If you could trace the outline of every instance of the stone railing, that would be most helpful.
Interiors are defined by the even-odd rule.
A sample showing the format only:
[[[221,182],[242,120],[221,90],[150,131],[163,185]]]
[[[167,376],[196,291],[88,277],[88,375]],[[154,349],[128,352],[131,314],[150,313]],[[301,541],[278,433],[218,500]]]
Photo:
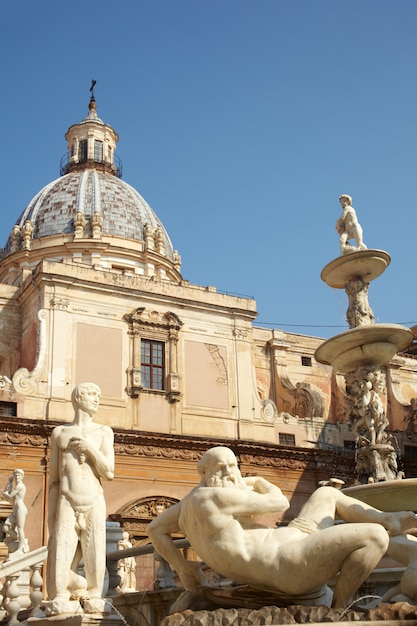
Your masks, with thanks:
[[[165,560],[156,553],[152,544],[139,546],[107,553],[107,568],[109,576],[109,595],[116,595],[115,589],[118,585],[120,581],[120,577],[117,573],[117,564],[120,559],[133,556],[139,556],[155,553],[155,560],[159,561],[159,567],[156,576],[156,584],[159,589],[171,587],[175,587],[173,571]],[[173,540],[177,548],[186,548],[190,547],[189,541],[186,539]]]
[[[0,563],[0,578],[6,580],[0,590],[1,596],[1,605],[8,617],[10,626],[16,626],[20,623],[17,617],[19,612],[23,608],[27,608],[26,599],[19,584],[19,578],[26,573],[28,574],[30,610],[33,615],[39,608],[43,599],[43,591],[42,593],[43,580],[41,574],[41,570],[43,563],[47,556],[47,547],[45,546]]]

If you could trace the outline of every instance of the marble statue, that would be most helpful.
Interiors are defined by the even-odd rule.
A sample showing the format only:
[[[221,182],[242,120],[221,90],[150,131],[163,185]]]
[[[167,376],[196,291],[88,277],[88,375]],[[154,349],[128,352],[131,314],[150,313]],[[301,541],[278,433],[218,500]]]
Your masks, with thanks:
[[[352,202],[351,196],[344,194],[340,196],[339,201],[343,209],[342,214],[336,222],[336,229],[340,237],[340,251],[342,255],[352,252],[367,249],[367,248],[363,241],[363,231],[358,221],[355,209],[351,206]],[[349,244],[349,240],[355,239],[356,246]]]
[[[192,547],[206,564],[226,578],[263,590],[294,598],[308,595],[321,587],[338,574],[331,603],[334,608],[342,608],[348,605],[354,593],[371,572],[396,538],[407,529],[417,526],[417,515],[411,512],[391,513],[382,512],[330,486],[321,487],[314,492],[295,519],[287,527],[267,528],[255,523],[253,515],[283,512],[289,508],[288,500],[277,486],[258,476],[242,477],[234,453],[228,447],[214,447],[206,452],[198,464],[202,482],[178,503],[153,520],[149,527],[149,536],[157,552],[176,570],[186,591],[195,592],[205,584],[198,562],[186,561],[174,544],[171,534],[181,532],[185,534]],[[407,541],[417,556],[417,540],[407,537]],[[335,515],[348,523],[334,525]]]
[[[117,572],[120,577],[120,581],[116,591],[123,593],[136,591],[136,561],[134,556],[128,556],[123,558],[118,561]],[[122,537],[117,544],[117,550],[123,550],[132,548],[132,544],[129,539],[129,533],[124,530]]]
[[[3,530],[6,535],[4,541],[8,547],[9,553],[15,556],[29,551],[28,541],[25,536],[24,528],[27,514],[27,508],[24,502],[26,491],[26,487],[23,482],[24,472],[22,469],[15,469],[13,473],[9,478],[6,486],[2,493],[5,498],[12,502],[12,512],[3,525]]]
[[[345,375],[346,385],[346,392],[351,401],[351,407],[350,418],[352,431],[356,437],[365,437],[370,445],[385,443],[387,438],[385,431],[389,423],[387,419],[382,401],[379,394],[381,385],[381,374],[379,368],[370,369],[363,367],[356,370],[349,372]]]
[[[48,526],[50,535],[48,549],[47,572],[48,603],[47,614],[52,615],[71,611],[71,600],[76,601],[82,598],[85,612],[105,611],[102,596],[106,564],[106,508],[101,481],[114,479],[114,461],[113,430],[108,426],[93,422],[93,416],[97,412],[101,393],[99,387],[92,383],[83,383],[74,388],[71,398],[75,413],[73,422],[54,427],[51,438],[51,447]],[[82,559],[86,578],[76,573]]]

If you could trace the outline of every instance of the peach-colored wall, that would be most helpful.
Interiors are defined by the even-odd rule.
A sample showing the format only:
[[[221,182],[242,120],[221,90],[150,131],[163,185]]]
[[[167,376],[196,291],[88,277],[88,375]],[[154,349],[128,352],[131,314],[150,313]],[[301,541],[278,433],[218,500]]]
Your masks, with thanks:
[[[185,341],[185,403],[189,405],[222,409],[228,409],[228,388],[227,355],[225,347],[196,341]]]
[[[94,382],[101,388],[102,396],[121,397],[122,393],[122,334],[120,329],[102,327],[97,325],[78,323],[76,327],[76,347],[75,384],[88,381]]]

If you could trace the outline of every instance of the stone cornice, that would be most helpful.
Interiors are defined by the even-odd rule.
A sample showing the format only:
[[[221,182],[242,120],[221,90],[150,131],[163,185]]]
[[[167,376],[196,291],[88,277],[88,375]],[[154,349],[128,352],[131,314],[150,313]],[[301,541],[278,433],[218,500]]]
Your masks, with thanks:
[[[198,309],[232,310],[235,316],[244,318],[251,322],[255,319],[258,314],[256,310],[256,303],[252,298],[220,293],[215,290],[205,287],[191,284],[186,281],[171,282],[138,275],[125,275],[109,270],[87,266],[76,263],[64,263],[42,260],[37,265],[30,278],[22,287],[22,291],[27,288],[34,288],[43,283],[52,283],[56,285],[66,286],[69,282],[73,285],[94,291],[109,291],[125,296],[127,292],[132,297],[136,298],[138,294],[146,294],[147,301],[163,296],[164,300],[172,302],[172,306],[185,303],[189,306]]]
[[[176,436],[138,431],[125,431],[121,429],[114,429],[115,451],[119,457],[139,457],[152,459],[197,462],[208,448],[218,445],[225,445],[232,449],[242,464],[247,464],[260,469],[269,468],[284,470],[321,471],[344,478],[353,475],[354,459],[352,454],[347,454],[342,450],[338,451],[293,447],[287,447],[266,443],[257,443],[246,440],[239,441],[217,438],[189,437],[181,435]],[[62,422],[44,422],[32,420],[2,417],[0,421],[0,444],[5,445],[18,445],[38,447],[47,445],[52,429]]]

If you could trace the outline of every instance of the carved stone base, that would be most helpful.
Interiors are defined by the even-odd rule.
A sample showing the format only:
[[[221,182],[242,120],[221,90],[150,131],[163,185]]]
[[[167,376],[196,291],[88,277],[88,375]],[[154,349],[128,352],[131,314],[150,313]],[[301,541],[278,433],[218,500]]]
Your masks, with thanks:
[[[374,445],[365,445],[357,448],[357,460],[356,471],[359,478],[359,483],[363,484],[371,482],[376,482],[397,480],[403,476],[398,470],[397,463],[397,456],[393,446],[386,444],[376,444]]]
[[[336,610],[323,606],[319,607],[293,606],[282,608],[267,606],[257,610],[247,609],[217,609],[213,611],[204,610],[200,611],[179,613],[164,618],[161,622],[161,626],[211,626],[216,623],[224,626],[249,625],[254,626],[264,624],[323,624],[331,622],[336,625],[344,626],[348,622],[354,622],[356,626],[376,626],[384,623],[390,626],[417,626],[416,607],[405,602],[400,602],[392,605],[382,604],[373,609],[360,612],[351,610],[347,611],[340,609]]]
[[[55,598],[55,599],[45,603],[43,606],[46,618],[47,617],[72,614],[71,615],[95,614],[104,615],[109,614],[112,610],[112,604],[111,600],[104,598],[99,598],[85,599],[82,604],[77,600],[69,600],[62,598]]]
[[[54,626],[126,626],[126,622],[121,616],[113,614],[111,615],[103,615],[78,613],[76,614],[71,614],[55,615],[51,617],[42,617],[44,618],[32,617],[28,618],[27,622],[28,626],[51,626],[51,622],[53,622]]]
[[[253,588],[246,585],[230,586],[221,587],[211,587],[201,586],[194,592],[183,591],[171,608],[169,613],[180,613],[187,610],[197,611],[202,609],[231,608],[239,608],[260,609],[266,605],[283,606],[295,605],[320,606],[330,606],[333,594],[330,588],[326,584],[316,591],[300,596],[290,596]]]

